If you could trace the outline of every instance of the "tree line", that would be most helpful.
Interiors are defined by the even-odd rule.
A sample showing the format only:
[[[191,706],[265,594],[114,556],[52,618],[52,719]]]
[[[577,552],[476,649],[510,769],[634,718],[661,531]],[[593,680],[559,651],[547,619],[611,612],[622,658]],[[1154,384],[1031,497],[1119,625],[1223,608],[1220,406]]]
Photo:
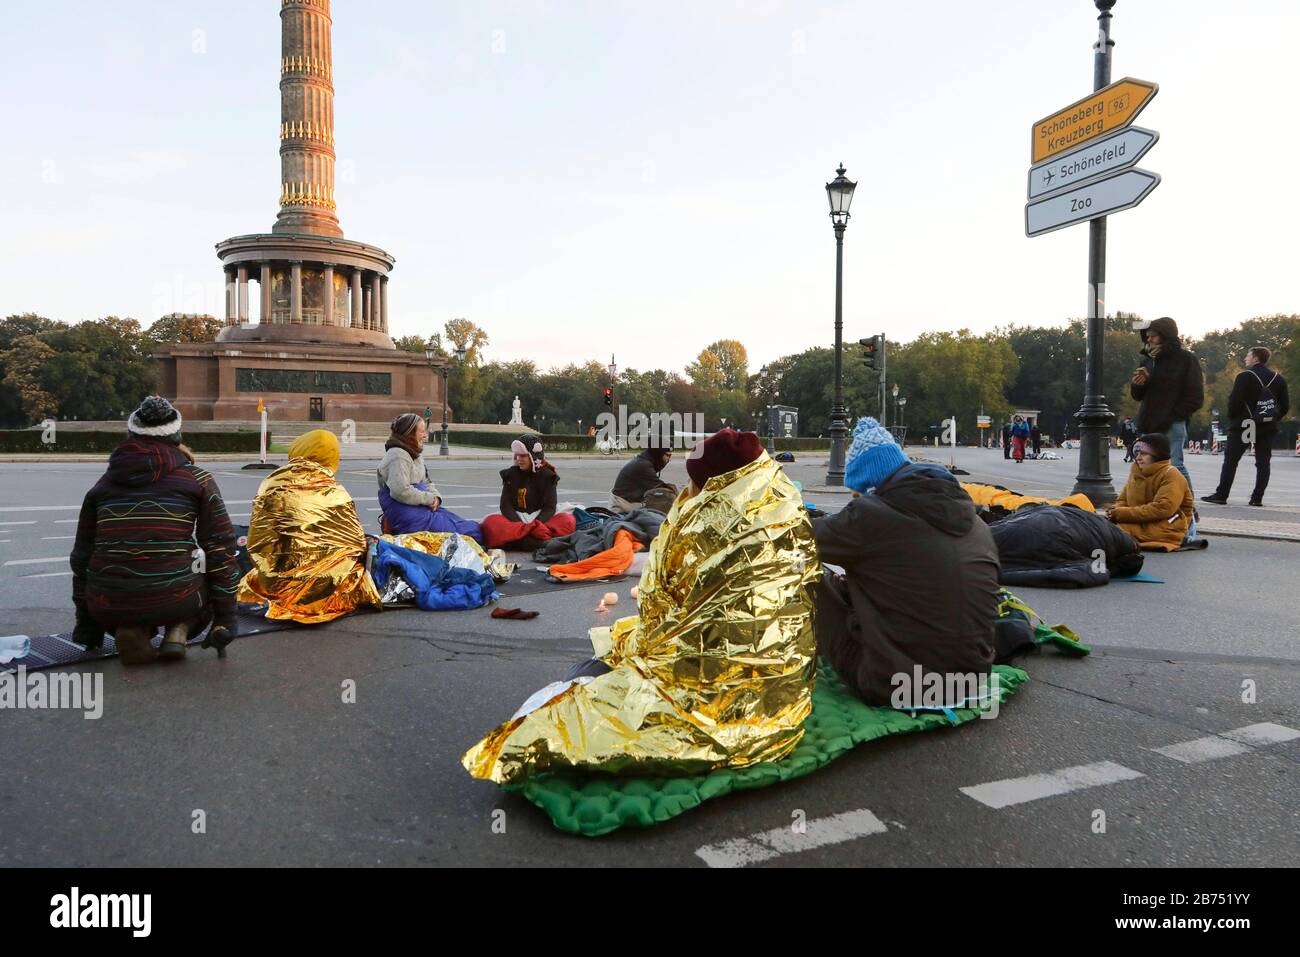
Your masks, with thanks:
[[[834,349],[820,346],[781,357],[760,369],[752,369],[745,345],[731,338],[708,343],[682,371],[621,367],[612,381],[606,363],[596,359],[543,369],[531,360],[491,360],[489,333],[468,319],[456,318],[429,338],[407,336],[396,340],[397,347],[422,354],[429,344],[450,367],[450,403],[456,422],[508,423],[514,398],[518,395],[528,425],[544,433],[584,432],[605,409],[604,388],[612,386],[614,409],[622,403],[631,411],[703,414],[709,430],[725,425],[764,431],[768,404],[798,408],[800,436],[827,435],[834,388]],[[925,333],[908,342],[886,342],[887,408],[880,408],[878,371],[867,369],[856,341],[846,345],[843,360],[845,402],[851,417],[870,415],[907,426],[909,437],[934,435],[944,417],[958,416],[960,441],[975,439],[975,415],[983,413],[999,424],[1016,409],[1037,409],[1042,430],[1057,440],[1078,434],[1073,416],[1083,397],[1086,322],[1076,318],[1060,326],[1010,326],[979,335],[966,330]],[[111,317],[71,324],[25,313],[0,320],[0,427],[27,427],[45,418],[107,420],[122,418],[159,385],[154,351],[160,343],[211,341],[222,326],[213,316],[170,314],[143,328],[135,319]],[[1248,348],[1263,344],[1275,352],[1274,368],[1300,377],[1300,314],[1258,317],[1183,343],[1199,357],[1206,380],[1206,403],[1192,420],[1192,437],[1207,437],[1213,409],[1226,412],[1227,396]],[[1128,380],[1141,358],[1133,314],[1121,312],[1104,320],[1104,394],[1118,419],[1135,413],[1137,404],[1129,397]],[[894,403],[893,385],[907,404]]]

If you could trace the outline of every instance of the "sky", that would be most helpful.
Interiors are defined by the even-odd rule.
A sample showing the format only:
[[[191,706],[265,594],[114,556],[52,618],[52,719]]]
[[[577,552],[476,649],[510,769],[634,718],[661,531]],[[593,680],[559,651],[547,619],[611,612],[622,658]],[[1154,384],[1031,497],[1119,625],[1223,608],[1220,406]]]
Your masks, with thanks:
[[[487,360],[532,359],[543,367],[616,355],[619,367],[682,369],[711,340],[735,337],[748,347],[752,368],[778,356],[833,343],[835,246],[824,187],[841,161],[858,185],[844,244],[845,341],[880,333],[902,342],[929,331],[1060,324],[1088,308],[1086,225],[1030,239],[1023,234],[1031,124],[1091,92],[1096,11],[1090,0],[780,2],[776,0],[421,0],[332,2],[339,215],[346,237],[386,248],[398,261],[390,281],[390,332],[426,336],[462,316],[488,330]],[[0,142],[0,315],[31,311],[71,322],[110,314],[150,321],[169,311],[223,313],[223,279],[213,246],[226,237],[269,230],[278,209],[279,20],[276,0],[54,0],[6,5],[0,75],[5,117]],[[1137,123],[1161,134],[1140,165],[1163,179],[1142,206],[1109,217],[1108,308],[1173,318],[1192,336],[1263,314],[1300,312],[1295,236],[1300,179],[1288,173],[1300,151],[1293,44],[1300,33],[1300,5],[1291,0],[1119,0],[1113,12],[1114,79],[1131,76],[1161,85]]]

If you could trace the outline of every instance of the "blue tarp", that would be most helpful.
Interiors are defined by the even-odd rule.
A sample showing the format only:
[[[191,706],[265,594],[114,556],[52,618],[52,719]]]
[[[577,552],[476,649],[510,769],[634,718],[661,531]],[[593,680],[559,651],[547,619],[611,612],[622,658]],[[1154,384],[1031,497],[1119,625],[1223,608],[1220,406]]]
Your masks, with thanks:
[[[372,574],[376,585],[383,592],[392,573],[397,572],[409,583],[416,596],[417,605],[423,610],[463,610],[477,608],[499,598],[493,578],[487,573],[476,573],[466,568],[452,568],[440,557],[391,544],[381,539],[377,543],[378,549]]]

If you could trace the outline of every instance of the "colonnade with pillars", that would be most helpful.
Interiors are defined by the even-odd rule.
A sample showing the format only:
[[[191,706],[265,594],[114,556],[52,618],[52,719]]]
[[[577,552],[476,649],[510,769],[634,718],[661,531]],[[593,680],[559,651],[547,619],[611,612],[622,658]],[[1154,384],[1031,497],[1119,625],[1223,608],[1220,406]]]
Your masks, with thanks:
[[[388,277],[380,272],[353,267],[300,261],[258,262],[256,279],[260,294],[258,321],[262,324],[304,323],[388,332]],[[225,325],[250,325],[249,283],[251,278],[249,265],[242,264],[225,268],[226,298]],[[340,316],[336,294],[336,272],[347,279],[345,305]],[[305,307],[304,282],[320,284],[314,292],[308,290],[312,306]],[[276,289],[281,291],[281,304],[287,291],[287,309],[276,303]],[[304,265],[310,275],[304,278]]]

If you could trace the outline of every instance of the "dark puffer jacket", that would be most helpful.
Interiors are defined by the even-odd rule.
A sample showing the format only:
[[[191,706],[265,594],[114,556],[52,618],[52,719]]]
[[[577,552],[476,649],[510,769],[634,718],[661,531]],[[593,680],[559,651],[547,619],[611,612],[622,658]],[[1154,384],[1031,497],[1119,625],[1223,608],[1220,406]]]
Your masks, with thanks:
[[[112,452],[107,471],[86,495],[80,513],[75,544],[70,557],[78,641],[98,643],[104,632],[120,625],[164,626],[182,622],[206,623],[209,618],[233,630],[238,573],[235,558],[235,535],[219,490],[211,474],[193,464],[187,454],[176,445],[163,440],[133,436]]]
[[[1001,567],[1000,581],[1007,585],[1050,587],[1088,587],[1106,585],[1112,575],[1132,575],[1142,570],[1143,556],[1136,541],[1126,532],[1099,515],[1068,505],[1029,504],[1006,517],[992,522],[991,531],[998,549]]]
[[[895,674],[911,677],[916,664],[926,673],[987,674],[993,662],[993,631],[998,612],[998,554],[989,529],[978,517],[971,499],[955,480],[940,468],[905,464],[871,493],[851,500],[841,512],[812,522],[821,561],[844,567],[844,579],[827,574],[817,595],[816,628],[819,651],[827,656],[838,672],[871,705],[889,705]]]
[[[1148,331],[1159,333],[1164,341],[1155,358],[1147,357],[1140,366],[1148,370],[1147,383],[1140,385],[1132,382],[1130,389],[1132,397],[1141,402],[1137,418],[1139,432],[1167,432],[1174,423],[1189,419],[1204,403],[1203,377],[1199,362],[1193,354],[1182,348],[1176,324],[1172,318],[1162,317],[1151,322]]]

